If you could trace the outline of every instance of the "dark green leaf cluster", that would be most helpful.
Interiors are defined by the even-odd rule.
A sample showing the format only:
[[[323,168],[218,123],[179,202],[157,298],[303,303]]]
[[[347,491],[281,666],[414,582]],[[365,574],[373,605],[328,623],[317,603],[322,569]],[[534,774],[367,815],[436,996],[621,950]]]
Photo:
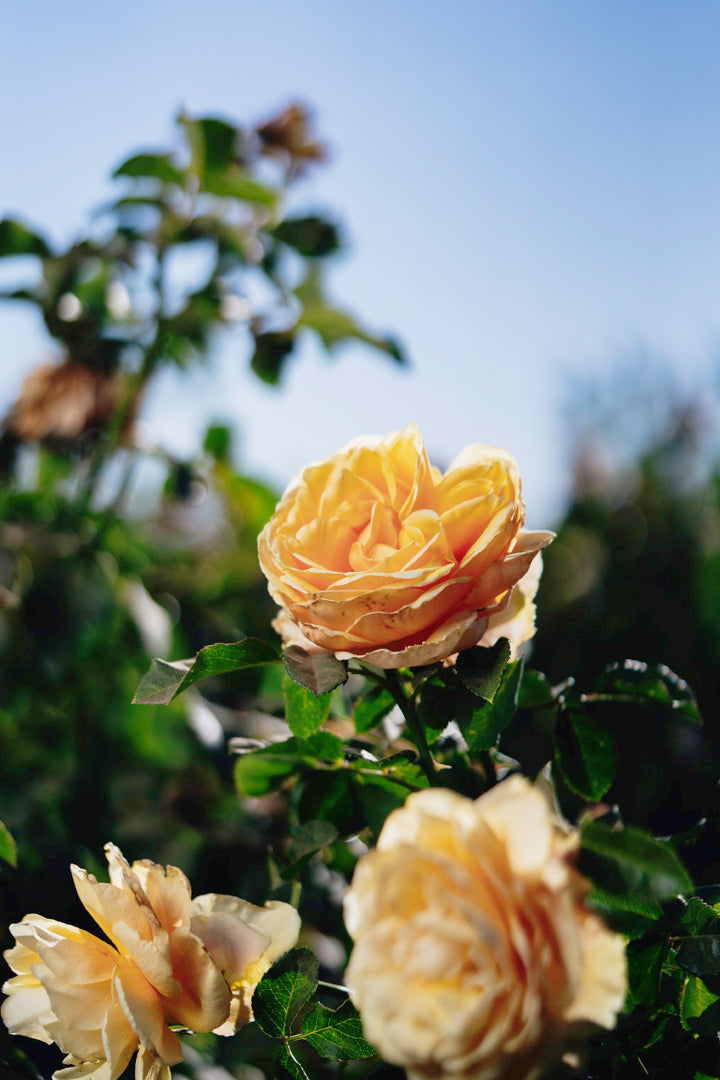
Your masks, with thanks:
[[[361,1020],[353,1005],[347,998],[333,1010],[318,1000],[318,962],[309,950],[301,948],[292,951],[276,963],[263,979],[253,997],[254,1019],[264,1033],[279,1042],[276,1060],[277,1074],[297,1080],[308,1080],[307,1064],[303,1064],[303,1055],[309,1046],[319,1058],[331,1062],[355,1061],[376,1056],[376,1050],[364,1039]]]

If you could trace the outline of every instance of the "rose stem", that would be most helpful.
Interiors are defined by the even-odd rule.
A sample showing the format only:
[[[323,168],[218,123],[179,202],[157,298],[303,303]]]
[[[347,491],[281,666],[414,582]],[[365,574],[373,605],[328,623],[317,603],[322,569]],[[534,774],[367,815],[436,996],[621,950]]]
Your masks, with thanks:
[[[388,689],[404,716],[409,730],[416,744],[424,771],[431,786],[437,786],[438,780],[434,762],[427,743],[423,726],[418,715],[413,694],[406,693],[397,671],[393,669],[385,669],[385,682]]]

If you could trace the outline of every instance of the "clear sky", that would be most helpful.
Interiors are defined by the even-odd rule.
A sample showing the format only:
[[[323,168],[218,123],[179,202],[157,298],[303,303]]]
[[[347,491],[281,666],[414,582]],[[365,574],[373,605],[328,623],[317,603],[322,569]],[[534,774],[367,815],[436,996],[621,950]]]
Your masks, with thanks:
[[[410,353],[412,369],[402,372],[366,349],[348,348],[331,361],[310,347],[296,360],[283,391],[275,392],[248,376],[244,337],[228,338],[209,368],[192,377],[162,379],[149,403],[148,418],[174,450],[191,450],[210,417],[239,423],[241,466],[281,485],[300,467],[362,433],[385,433],[417,420],[434,460],[445,465],[469,442],[492,442],[511,449],[520,465],[531,527],[552,525],[567,489],[567,441],[562,408],[570,374],[614,370],[622,398],[624,376],[641,352],[664,355],[687,383],[708,376],[718,352],[720,318],[720,6],[712,0],[188,0],[125,0],[121,5],[69,0],[0,0],[4,58],[0,70],[0,210],[44,227],[57,241],[69,240],[110,192],[109,173],[132,150],[167,147],[178,108],[256,121],[298,97],[314,107],[318,129],[334,148],[332,165],[315,172],[303,190],[308,206],[331,207],[345,223],[351,244],[330,278],[334,297],[374,328],[396,332]],[[0,410],[6,407],[27,371],[48,354],[50,344],[20,305],[1,305]]]

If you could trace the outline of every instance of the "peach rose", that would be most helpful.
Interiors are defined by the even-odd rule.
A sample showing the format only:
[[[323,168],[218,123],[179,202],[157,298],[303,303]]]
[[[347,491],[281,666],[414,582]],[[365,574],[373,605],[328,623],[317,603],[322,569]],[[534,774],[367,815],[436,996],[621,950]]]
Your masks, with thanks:
[[[480,444],[467,448],[444,475],[429,463],[420,433],[412,424],[397,434],[355,442],[324,462],[309,466],[288,488],[259,538],[259,559],[271,593],[285,617],[277,623],[286,644],[292,641],[335,653],[341,658],[360,658],[384,669],[433,663],[478,643],[488,628],[490,618],[510,602],[514,588],[529,571],[536,554],[553,539],[553,533],[523,531],[524,514],[519,473],[513,457],[503,450]]]
[[[579,834],[562,829],[541,792],[523,778],[514,775],[474,801],[444,789],[427,789],[411,795],[403,807],[389,815],[375,849],[360,859],[345,901],[345,921],[355,944],[345,978],[362,1017],[365,1034],[387,1061],[405,1067],[411,1080],[518,1080],[538,1076],[589,1023],[612,1029],[626,993],[624,943],[584,903],[589,886],[573,867]]]
[[[117,1080],[137,1050],[136,1080],[170,1080],[170,1066],[183,1060],[180,1040],[168,1025],[177,1023],[194,1031],[228,1034],[252,1018],[250,1000],[255,986],[272,962],[295,944],[300,927],[297,912],[287,904],[272,902],[260,908],[233,897],[206,895],[192,900],[188,880],[177,867],[162,867],[145,859],[129,865],[114,844],[106,845],[111,883],[101,883],[76,865],[71,868],[79,898],[110,941],[105,941],[81,929],[32,914],[10,928],[18,944],[3,954],[15,974],[3,986],[2,1018],[10,1032],[57,1044],[65,1054],[64,1067],[52,1075],[60,1080]]]

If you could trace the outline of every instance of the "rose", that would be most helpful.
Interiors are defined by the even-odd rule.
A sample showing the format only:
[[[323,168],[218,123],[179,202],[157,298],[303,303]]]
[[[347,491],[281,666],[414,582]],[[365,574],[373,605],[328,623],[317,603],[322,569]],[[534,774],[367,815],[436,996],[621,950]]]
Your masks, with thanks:
[[[252,1018],[250,1000],[255,986],[272,962],[295,944],[299,929],[298,913],[287,904],[271,902],[260,908],[234,897],[210,894],[192,899],[188,880],[176,866],[162,867],[144,859],[129,866],[115,845],[106,845],[111,883],[101,883],[76,865],[71,868],[79,899],[107,936],[109,943],[81,929],[32,914],[10,928],[18,944],[3,954],[16,975],[5,983],[2,1017],[10,1032],[57,1044],[66,1055],[64,1065],[53,1077],[67,1079],[117,1080],[137,1050],[136,1080],[170,1080],[170,1065],[182,1061],[181,1043],[168,1024],[180,1024],[197,1032],[231,1033]]]
[[[355,944],[345,978],[362,1018],[366,1035],[388,1062],[406,1067],[410,1080],[449,1077],[459,1080],[518,1080],[538,1075],[589,1022],[612,1029],[624,999],[626,985],[624,943],[584,903],[589,886],[573,866],[579,834],[562,829],[541,792],[524,779],[514,775],[474,801],[444,789],[427,789],[414,794],[386,819],[375,850],[361,857],[345,901],[345,922]]]
[[[412,425],[384,439],[367,439],[352,444],[324,462],[309,466],[288,488],[259,538],[259,558],[271,594],[282,610],[277,626],[285,640],[336,653],[341,658],[357,657],[383,668],[429,664],[481,642],[492,618],[510,603],[515,588],[528,573],[538,551],[552,540],[553,533],[523,531],[524,507],[517,464],[508,452],[484,445],[469,446],[443,475],[429,463],[419,431]],[[532,613],[523,628],[523,641],[533,633]]]

